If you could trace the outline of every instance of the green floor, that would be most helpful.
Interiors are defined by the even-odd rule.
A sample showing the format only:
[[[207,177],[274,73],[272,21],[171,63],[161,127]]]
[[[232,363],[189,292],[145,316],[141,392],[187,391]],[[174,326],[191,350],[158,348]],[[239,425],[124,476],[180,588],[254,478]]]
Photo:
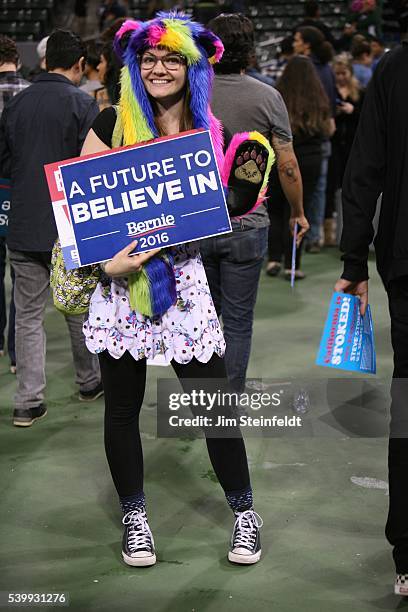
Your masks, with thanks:
[[[154,568],[138,569],[125,566],[120,559],[121,524],[118,506],[104,457],[102,438],[103,401],[85,407],[76,400],[67,334],[63,320],[50,306],[47,312],[48,348],[47,418],[28,429],[12,428],[11,417],[15,379],[8,371],[6,358],[0,359],[1,470],[0,485],[0,592],[69,592],[71,610],[181,612],[261,610],[330,612],[395,610],[408,605],[392,594],[393,567],[390,549],[382,533],[387,511],[386,468],[386,439],[339,436],[289,439],[249,439],[247,443],[257,510],[263,518],[263,558],[256,567],[235,567],[225,560],[232,518],[210,468],[202,440],[155,440],[155,380],[164,370],[151,368],[143,420],[146,484],[150,521],[156,542],[159,562]],[[332,287],[339,273],[338,252],[305,256],[304,269],[309,276],[292,292],[286,280],[262,277],[257,307],[249,375],[263,378],[326,376],[328,372],[313,365]],[[379,377],[388,379],[392,368],[387,307],[384,293],[375,275],[370,294],[376,330]],[[374,478],[379,488],[368,488],[352,483],[352,478]]]

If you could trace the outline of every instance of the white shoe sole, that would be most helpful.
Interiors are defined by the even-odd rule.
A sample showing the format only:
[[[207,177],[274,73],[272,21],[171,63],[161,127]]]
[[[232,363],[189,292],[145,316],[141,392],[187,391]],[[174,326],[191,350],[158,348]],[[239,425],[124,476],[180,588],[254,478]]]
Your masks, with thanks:
[[[47,416],[47,410],[44,414],[38,417],[34,417],[32,420],[28,421],[23,421],[13,420],[13,425],[19,427],[27,427],[32,426],[32,425],[35,421],[40,420],[46,416]]]
[[[395,595],[404,596],[408,596],[408,586],[399,585],[395,584],[394,587],[394,591]]]
[[[229,551],[228,556],[228,560],[231,562],[245,565],[249,564],[253,564],[259,561],[261,557],[261,549],[258,552],[252,555],[245,555],[233,553],[232,551]]]
[[[125,563],[131,566],[140,567],[145,567],[154,565],[156,562],[156,555],[154,554],[147,557],[130,557],[122,551],[122,556]]]
[[[91,402],[95,401],[104,395],[104,390],[102,390],[95,395],[91,397],[87,397],[83,396],[80,394],[78,394],[78,400],[82,402]]]

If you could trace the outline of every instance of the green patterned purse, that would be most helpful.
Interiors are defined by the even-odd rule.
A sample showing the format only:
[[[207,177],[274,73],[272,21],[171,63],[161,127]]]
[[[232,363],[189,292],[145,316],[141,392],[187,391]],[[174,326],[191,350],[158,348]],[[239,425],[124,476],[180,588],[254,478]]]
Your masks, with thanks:
[[[53,247],[52,253],[50,283],[53,293],[53,302],[56,309],[65,314],[70,315],[78,315],[87,313],[89,309],[90,300],[103,273],[99,265],[90,265],[68,271],[65,266],[59,238],[57,239]],[[112,146],[118,147],[122,145],[123,128],[120,119],[117,118],[112,138]],[[115,111],[119,108],[115,106]]]
[[[66,270],[59,238],[54,245],[52,252],[50,283],[53,291],[53,302],[55,307],[61,312],[68,315],[78,315],[86,313],[89,309],[90,300],[93,293],[102,274],[102,271],[98,265],[90,265],[71,270]]]

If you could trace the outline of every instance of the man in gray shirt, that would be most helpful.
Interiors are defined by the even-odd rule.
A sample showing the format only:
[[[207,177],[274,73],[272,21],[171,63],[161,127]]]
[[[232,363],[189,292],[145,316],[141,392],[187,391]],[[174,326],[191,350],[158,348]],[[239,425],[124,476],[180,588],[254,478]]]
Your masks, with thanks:
[[[245,74],[245,69],[254,46],[253,22],[241,14],[223,14],[210,21],[209,28],[223,40],[225,51],[222,60],[215,68],[216,72],[213,91],[212,109],[216,117],[220,119],[228,131],[232,133],[257,130],[270,140],[275,153],[281,184],[291,208],[291,228],[298,222],[300,239],[309,227],[303,211],[302,181],[292,144],[292,137],[286,107],[279,93],[270,86]],[[260,274],[267,245],[269,220],[266,205],[262,204],[252,213],[240,219],[232,220],[233,233],[202,241],[201,251],[211,291],[218,314],[222,316],[227,347],[225,357],[228,376],[233,387],[240,392],[244,389],[252,336],[253,316]]]

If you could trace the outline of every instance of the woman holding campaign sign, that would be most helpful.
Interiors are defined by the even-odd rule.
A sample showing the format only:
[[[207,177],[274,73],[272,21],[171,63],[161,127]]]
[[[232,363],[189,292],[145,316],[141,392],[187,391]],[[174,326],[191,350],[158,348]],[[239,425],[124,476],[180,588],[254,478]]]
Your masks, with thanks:
[[[99,356],[105,395],[105,445],[108,461],[124,515],[123,560],[131,566],[147,566],[156,563],[154,543],[147,519],[143,486],[143,460],[138,421],[145,390],[147,358],[171,364],[185,390],[189,388],[188,379],[227,379],[223,359],[225,344],[197,247],[193,242],[160,251],[156,250],[131,256],[137,243],[133,241],[102,266],[104,274],[91,299],[89,317],[84,329],[88,349]],[[232,215],[248,213],[264,195],[269,171],[273,161],[273,152],[264,138],[254,133],[234,136],[224,158],[222,126],[208,108],[213,72],[211,64],[219,60],[223,51],[222,43],[216,36],[181,13],[160,13],[150,22],[126,21],[116,36],[115,49],[124,64],[121,76],[121,99],[118,107],[104,110],[96,120],[84,144],[83,155],[107,150],[116,146],[133,144],[198,128],[210,130],[217,160],[225,186],[229,188],[227,201]],[[244,443],[240,434],[236,437],[206,438],[210,460],[235,517],[228,560],[243,564],[252,564],[259,560],[261,552],[259,531],[262,521],[253,509],[252,492]]]

